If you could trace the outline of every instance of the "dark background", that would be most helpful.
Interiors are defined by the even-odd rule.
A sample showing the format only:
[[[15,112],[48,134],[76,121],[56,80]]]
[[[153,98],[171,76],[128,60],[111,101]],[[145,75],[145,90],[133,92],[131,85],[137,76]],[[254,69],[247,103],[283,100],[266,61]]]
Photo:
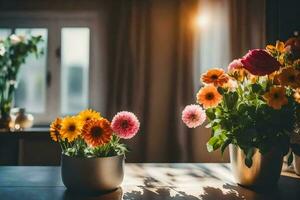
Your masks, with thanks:
[[[269,43],[273,43],[277,41],[275,40],[286,40],[290,37],[293,36],[294,31],[299,31],[300,33],[300,1],[298,0],[267,0],[266,3],[266,34],[267,42]]]

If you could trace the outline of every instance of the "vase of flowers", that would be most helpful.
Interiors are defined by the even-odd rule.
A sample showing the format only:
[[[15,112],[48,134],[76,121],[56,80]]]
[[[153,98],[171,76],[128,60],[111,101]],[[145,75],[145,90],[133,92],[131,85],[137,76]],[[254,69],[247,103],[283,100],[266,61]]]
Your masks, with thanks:
[[[50,125],[50,135],[52,139],[60,144],[62,150],[61,167],[62,181],[68,190],[90,192],[105,192],[115,190],[122,182],[124,174],[124,166],[125,154],[128,150],[124,144],[120,143],[120,139],[129,139],[136,135],[139,129],[140,124],[136,116],[132,112],[123,111],[114,116],[112,123],[103,117],[96,111],[88,109],[81,112],[75,116],[70,116],[63,118],[58,118]]]
[[[4,40],[0,40],[0,116],[1,114],[0,121],[0,129],[8,129],[11,120],[10,113],[11,108],[15,90],[17,85],[17,78],[19,70],[21,65],[25,63],[26,59],[30,54],[35,54],[37,58],[39,55],[43,53],[43,50],[38,48],[38,44],[43,41],[42,40],[41,36],[32,36],[28,39],[22,36],[18,36],[14,34]]]
[[[182,119],[188,127],[196,127],[202,124],[207,117],[208,121],[207,128],[211,128],[212,132],[211,137],[207,143],[207,148],[209,152],[219,149],[223,152],[231,143],[230,154],[232,167],[237,183],[246,186],[254,187],[259,186],[272,186],[276,184],[280,174],[284,155],[288,154],[290,147],[290,140],[293,132],[296,119],[295,112],[300,102],[299,96],[300,92],[300,60],[293,58],[293,53],[290,46],[286,45],[282,42],[277,42],[275,46],[269,45],[264,49],[256,49],[249,51],[242,59],[237,59],[230,63],[226,72],[222,69],[216,68],[209,70],[201,76],[201,80],[203,85],[197,94],[197,103],[200,105],[189,105],[183,110]],[[291,163],[294,155],[290,152],[288,162]]]

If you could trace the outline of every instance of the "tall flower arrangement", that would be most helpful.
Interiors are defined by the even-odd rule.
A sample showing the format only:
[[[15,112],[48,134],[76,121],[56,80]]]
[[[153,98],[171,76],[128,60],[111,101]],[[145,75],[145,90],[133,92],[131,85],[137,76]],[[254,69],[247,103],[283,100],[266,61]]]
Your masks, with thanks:
[[[252,157],[257,147],[262,154],[269,152],[274,148],[281,150],[284,155],[288,153],[290,145],[290,139],[293,132],[296,120],[296,114],[300,104],[300,55],[299,40],[290,40],[285,43],[279,41],[274,45],[269,45],[264,49],[257,49],[251,50],[244,56],[231,62],[228,67],[226,72],[222,69],[215,68],[209,70],[201,76],[201,81],[203,85],[197,94],[197,103],[200,105],[187,106],[182,113],[182,118],[188,127],[194,127],[202,124],[205,118],[209,119],[206,127],[212,129],[212,134],[207,144],[208,151],[213,151],[220,148],[223,154],[225,149],[230,143],[239,146],[244,152],[246,156],[245,163],[249,168],[252,164]],[[289,162],[292,162],[292,153],[289,157]],[[205,115],[199,113],[203,112],[205,109]]]
[[[111,122],[107,119],[101,116],[100,113],[90,109],[81,112],[77,115],[73,116],[68,116],[64,118],[58,118],[53,121],[50,126],[50,135],[53,141],[57,142],[60,144],[63,154],[74,157],[105,157],[125,154],[128,150],[124,144],[120,143],[120,139],[129,139],[135,136],[139,130],[140,124],[136,116],[132,112],[123,111],[116,114]]]
[[[41,36],[32,36],[28,39],[23,36],[18,36],[14,34],[5,39],[0,41],[0,108],[1,118],[8,117],[10,111],[14,93],[16,86],[18,73],[21,66],[23,64],[26,62],[26,58],[31,54],[35,54],[37,57],[44,52],[43,50],[38,48],[38,44],[43,41],[42,40]]]

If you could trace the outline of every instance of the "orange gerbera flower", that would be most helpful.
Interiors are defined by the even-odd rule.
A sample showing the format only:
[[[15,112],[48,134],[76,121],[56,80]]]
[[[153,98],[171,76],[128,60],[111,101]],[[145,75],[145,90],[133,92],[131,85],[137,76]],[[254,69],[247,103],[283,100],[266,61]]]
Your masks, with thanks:
[[[197,95],[197,101],[200,105],[201,103],[205,109],[215,107],[220,103],[222,99],[222,95],[220,94],[215,86],[211,85],[207,85],[200,89],[200,90]]]
[[[209,70],[204,74],[203,74],[201,78],[203,83],[210,84],[214,84],[216,87],[221,86],[229,81],[229,77],[225,73],[223,69],[215,68],[210,70]]]
[[[286,92],[284,87],[272,87],[269,92],[265,93],[264,96],[263,96],[269,106],[277,110],[281,109],[282,106],[288,103],[288,100],[286,96]]]
[[[300,103],[300,88],[299,88],[297,89],[296,89],[294,94],[294,98],[296,102]]]
[[[112,133],[112,129],[111,128],[110,123],[107,119],[103,118],[99,119],[92,119],[87,121],[84,126],[82,132],[82,136],[86,143],[91,146],[95,147],[97,146],[101,146],[107,143],[111,140]]]
[[[57,142],[59,140],[60,136],[60,132],[62,119],[61,118],[57,118],[51,123],[50,128],[50,137],[51,137],[53,141]]]
[[[285,86],[289,86],[293,88],[297,88],[300,87],[300,71],[296,69],[293,67],[285,67],[287,68],[283,68],[278,76],[278,79],[281,85]]]

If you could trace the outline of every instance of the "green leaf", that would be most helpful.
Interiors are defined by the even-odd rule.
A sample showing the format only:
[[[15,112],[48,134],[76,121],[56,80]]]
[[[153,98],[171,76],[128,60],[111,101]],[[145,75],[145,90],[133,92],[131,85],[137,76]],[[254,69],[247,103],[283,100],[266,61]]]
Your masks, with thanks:
[[[230,139],[229,139],[225,140],[226,141],[222,144],[221,149],[221,151],[222,157],[226,148],[227,148],[230,143],[231,145],[232,140]]]
[[[221,87],[218,87],[217,89],[220,94],[223,95],[225,94],[225,89]]]
[[[252,158],[254,154],[254,148],[251,148],[246,151],[248,152],[245,152],[246,156],[245,161],[246,166],[249,168],[251,167],[253,163]]]
[[[288,157],[288,160],[287,161],[289,167],[292,163],[293,161],[293,154],[291,151]]]
[[[206,110],[206,115],[210,120],[214,120],[216,118],[215,114],[214,109],[210,108]]]
[[[236,105],[238,100],[238,96],[237,92],[230,92],[225,95],[224,96],[224,101],[226,105],[229,110],[233,109]]]
[[[220,147],[221,146],[219,138],[220,137],[214,136],[212,137],[211,137],[207,143],[207,148],[208,152],[210,152],[214,151]]]
[[[263,92],[262,91],[263,89],[261,85],[256,83],[254,84],[252,84],[251,87],[252,92],[257,93]]]

